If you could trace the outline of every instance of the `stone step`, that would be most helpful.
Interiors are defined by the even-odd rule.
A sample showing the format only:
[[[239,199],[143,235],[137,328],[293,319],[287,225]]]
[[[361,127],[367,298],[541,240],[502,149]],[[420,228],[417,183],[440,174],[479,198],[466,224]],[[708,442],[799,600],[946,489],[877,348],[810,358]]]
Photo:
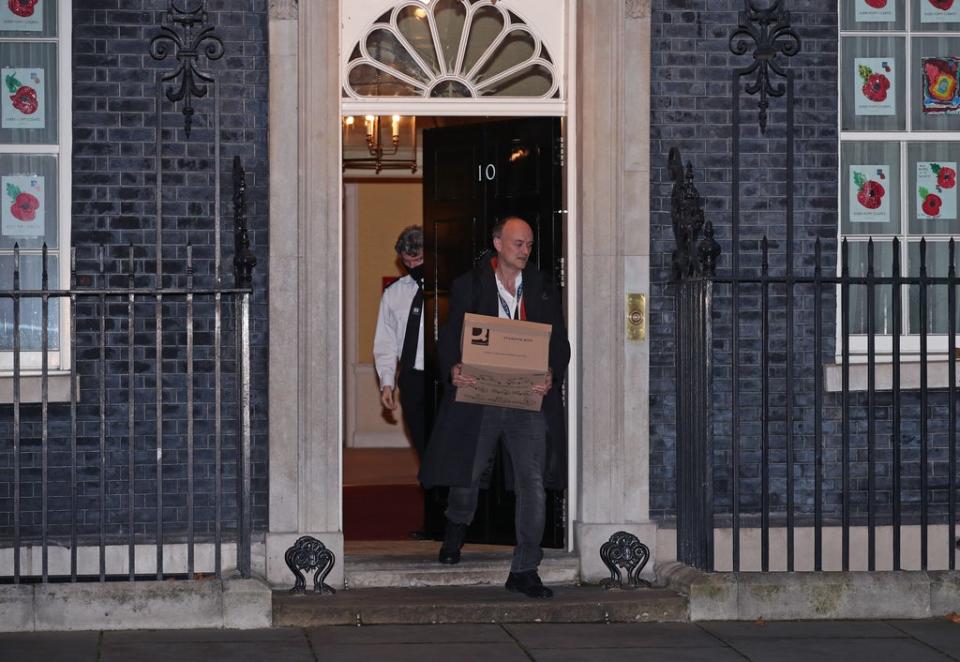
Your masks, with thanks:
[[[470,623],[588,623],[683,622],[688,620],[687,598],[667,589],[605,590],[597,586],[579,586],[563,584],[553,586],[555,597],[548,600],[535,600],[492,586],[409,588],[376,588],[339,591],[336,595],[292,595],[287,592],[274,592],[273,617],[275,627],[306,627],[336,625],[435,624]]]
[[[430,553],[402,556],[380,555],[346,555],[344,569],[346,585],[350,589],[387,588],[409,588],[439,586],[503,586],[509,572],[512,554],[507,551],[473,551],[465,549],[460,563],[455,565],[440,565],[436,559],[436,551],[431,549]],[[540,576],[546,584],[575,584],[579,579],[579,561],[577,555],[557,550],[546,550],[540,569]]]

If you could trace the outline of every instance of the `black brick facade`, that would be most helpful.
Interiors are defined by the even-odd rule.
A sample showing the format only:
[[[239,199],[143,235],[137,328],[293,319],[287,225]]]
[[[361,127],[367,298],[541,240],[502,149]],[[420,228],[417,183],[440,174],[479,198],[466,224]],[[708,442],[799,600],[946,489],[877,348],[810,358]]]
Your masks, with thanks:
[[[674,318],[670,260],[674,243],[670,219],[670,180],[665,161],[670,147],[679,146],[685,160],[693,163],[696,180],[723,251],[718,271],[729,274],[731,253],[732,76],[735,69],[749,65],[751,55],[734,56],[728,45],[744,4],[738,0],[655,0],[653,4],[651,303],[651,507],[653,518],[668,524],[675,518],[675,429]],[[796,75],[794,273],[807,276],[814,274],[814,240],[823,241],[822,273],[833,276],[837,267],[837,4],[829,0],[798,0],[784,3],[803,45],[799,54],[779,61]],[[793,355],[786,353],[786,299],[783,285],[770,287],[769,328],[769,424],[771,524],[782,524],[787,503],[786,428],[786,362],[793,361],[794,498],[798,524],[813,524],[815,488],[814,372],[836,359],[836,301],[833,288],[823,288],[822,355],[815,357],[814,298],[811,285],[795,289]],[[761,136],[757,121],[757,98],[741,93],[740,270],[747,275],[760,273],[762,237],[768,237],[770,274],[777,278],[785,273],[786,233],[785,98],[772,99],[768,133]],[[760,512],[762,415],[761,316],[759,286],[745,286],[740,296],[740,441],[740,506],[747,525]],[[732,504],[731,442],[732,334],[730,286],[717,285],[713,315],[713,393],[708,402],[713,418],[715,508],[721,525]],[[820,410],[823,422],[823,510],[826,522],[838,522],[843,498],[842,401],[839,393],[824,393]],[[927,409],[929,461],[929,521],[945,522],[948,489],[947,393],[931,390]],[[916,522],[920,511],[920,398],[917,390],[903,393],[901,408],[901,493],[905,523]],[[849,453],[851,522],[865,523],[868,502],[867,393],[849,395]],[[877,393],[875,407],[876,513],[880,524],[890,522],[893,499],[893,411],[890,391]]]
[[[166,15],[167,0],[84,0],[73,4],[73,162],[72,223],[80,283],[125,287],[128,246],[134,245],[138,288],[155,285],[155,106],[157,73],[176,69],[175,57],[158,62],[150,58],[149,43]],[[253,250],[257,257],[250,327],[251,339],[254,528],[264,530],[267,524],[267,136],[267,1],[238,2],[209,0],[209,20],[225,44],[225,56],[215,62],[200,61],[221,82],[222,197],[222,268],[225,286],[233,286],[233,255],[231,160],[240,155],[247,174],[247,213]],[[209,97],[196,102],[193,134],[187,139],[179,106],[163,101],[163,287],[186,285],[186,244],[192,244],[197,286],[213,285],[214,153],[213,104]],[[163,372],[163,514],[165,537],[181,540],[186,530],[186,311],[182,301],[164,303]],[[107,533],[110,538],[127,535],[127,312],[124,300],[112,299],[107,309]],[[94,536],[99,531],[99,458],[98,361],[99,325],[95,301],[78,304],[78,372],[80,376],[78,521],[80,537]],[[153,300],[144,298],[136,305],[136,521],[135,534],[149,539],[156,527],[155,317]],[[213,306],[210,298],[198,298],[195,307],[196,532],[203,537],[213,529]],[[62,541],[69,529],[69,409],[60,404],[51,406],[49,453],[49,520],[53,537]],[[224,526],[235,527],[237,474],[232,307],[224,305]],[[23,536],[34,539],[40,517],[40,441],[39,406],[25,406],[21,462],[23,474]],[[12,532],[12,456],[9,443],[0,444],[0,537],[8,539]],[[0,439],[13,439],[9,405],[3,409]],[[106,278],[97,275],[97,246],[106,247]]]
[[[675,418],[673,289],[669,283],[674,242],[670,219],[670,193],[672,185],[666,165],[668,150],[675,145],[694,167],[695,179],[723,250],[719,271],[730,269],[731,180],[733,72],[751,63],[751,54],[740,57],[730,53],[729,41],[745,3],[738,0],[654,0],[652,45],[651,334],[651,506],[653,518],[669,522],[675,515]],[[796,73],[796,163],[795,270],[811,273],[814,240],[819,236],[824,243],[824,273],[833,273],[836,262],[837,129],[836,66],[837,42],[836,3],[826,0],[802,0],[788,3],[793,26],[802,41],[801,53],[780,63]],[[760,240],[765,234],[770,240],[770,262],[773,273],[783,274],[785,246],[785,99],[772,99],[768,132],[761,136],[757,121],[757,98],[741,93],[741,184],[740,269],[755,272],[760,266]],[[758,501],[759,444],[756,397],[759,374],[760,297],[754,290],[741,298],[741,396],[743,424],[741,487],[745,504]],[[714,394],[712,405],[715,449],[717,507],[730,506],[729,453],[730,429],[730,288],[717,290],[714,317]],[[798,300],[797,326],[796,361],[811,364],[813,346],[809,298]],[[783,291],[771,296],[772,348],[783,348]],[[774,473],[785,474],[782,451],[783,402],[771,412],[779,427],[780,455],[774,455]],[[782,350],[772,358],[775,364],[771,392],[783,391]],[[832,301],[825,300],[826,353],[832,352]],[[812,485],[805,471],[797,482],[804,490]],[[808,402],[796,410],[811,414]],[[796,376],[812,380],[810,371]]]
[[[652,0],[652,86],[650,495],[652,517],[669,525],[675,515],[675,403],[673,291],[669,283],[673,236],[669,218],[671,182],[665,165],[669,147],[678,146],[694,166],[698,185],[722,248],[720,270],[730,269],[732,74],[750,58],[731,55],[728,43],[744,4],[739,0]],[[155,63],[147,50],[164,16],[167,0],[83,0],[74,3],[73,68],[73,245],[77,248],[79,273],[97,283],[96,246],[106,246],[108,283],[126,285],[120,264],[134,244],[139,285],[154,285],[155,72],[171,70],[173,59]],[[247,169],[248,212],[253,250],[257,256],[251,324],[254,520],[257,530],[267,525],[267,2],[209,0],[210,18],[224,42],[227,54],[209,67],[222,84],[223,272],[231,283],[230,160],[238,153]],[[824,273],[834,272],[837,258],[837,4],[831,0],[793,0],[787,4],[803,44],[800,54],[784,63],[797,75],[795,271],[810,274],[815,238],[824,241]],[[198,284],[212,282],[213,157],[212,102],[199,100],[193,136],[187,141],[179,109],[165,103],[163,144],[164,285],[183,285],[187,242],[193,245]],[[742,96],[740,266],[757,271],[762,236],[770,238],[772,272],[783,273],[785,152],[783,99],[773,99],[768,133],[761,137],[756,124],[756,98]],[[184,306],[167,302],[164,309],[164,526],[173,539],[185,531]],[[115,300],[108,311],[107,532],[113,537],[127,534],[126,307]],[[813,511],[812,370],[834,355],[834,298],[824,296],[823,357],[813,357],[812,299],[802,294],[797,297],[794,414],[797,504],[805,514]],[[78,357],[82,396],[79,412],[79,523],[83,537],[99,531],[99,412],[97,408],[98,324],[93,303],[78,307]],[[137,306],[136,533],[148,539],[155,526],[154,303],[144,300]],[[200,302],[197,315],[197,483],[197,533],[210,532],[212,523],[211,381],[212,322],[209,302]],[[714,425],[717,505],[722,510],[730,506],[730,291],[719,288],[715,313]],[[785,491],[784,412],[783,292],[772,293],[771,503],[782,511]],[[69,418],[65,405],[51,406],[49,519],[54,537],[62,541],[69,528]],[[35,536],[40,519],[40,432],[38,407],[25,407],[22,456],[24,536]],[[741,298],[741,403],[755,399],[759,377],[759,297],[754,289]],[[837,395],[824,396],[825,508],[835,516],[840,504],[840,404]],[[744,512],[756,512],[759,496],[759,408],[742,409],[741,501]],[[919,500],[919,408],[915,392],[904,397],[904,500],[914,506]],[[945,393],[933,393],[930,400],[933,516],[945,504]],[[866,395],[856,394],[851,408],[852,502],[857,513],[865,510]],[[878,396],[879,503],[890,503],[890,413],[888,394]],[[1,443],[0,458],[0,540],[12,533],[12,456],[8,443]],[[225,522],[231,525],[236,515],[236,440],[231,419],[225,422]],[[8,407],[0,409],[0,440],[13,438]],[[232,355],[226,351],[224,399],[231,402]],[[229,339],[233,316],[227,311],[225,340]]]

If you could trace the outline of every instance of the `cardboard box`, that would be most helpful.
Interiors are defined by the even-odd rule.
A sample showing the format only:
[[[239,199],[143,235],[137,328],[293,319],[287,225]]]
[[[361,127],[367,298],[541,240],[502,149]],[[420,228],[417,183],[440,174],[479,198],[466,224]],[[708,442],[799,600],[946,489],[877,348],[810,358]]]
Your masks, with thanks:
[[[547,373],[551,325],[465,313],[461,343],[463,374],[478,379],[474,387],[457,389],[456,401],[499,406],[534,411],[540,411],[542,397],[532,391],[532,386],[543,382]]]

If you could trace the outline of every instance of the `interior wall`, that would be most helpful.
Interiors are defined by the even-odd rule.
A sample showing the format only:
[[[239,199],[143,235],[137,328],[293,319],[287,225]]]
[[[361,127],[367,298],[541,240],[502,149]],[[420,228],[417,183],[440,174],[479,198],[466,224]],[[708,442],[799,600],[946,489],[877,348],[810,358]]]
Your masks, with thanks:
[[[404,273],[394,250],[394,244],[399,233],[408,225],[422,224],[422,185],[420,181],[410,182],[358,182],[358,249],[357,253],[358,281],[357,299],[358,313],[358,326],[355,331],[357,343],[357,363],[373,364],[372,349],[384,276],[399,276]]]

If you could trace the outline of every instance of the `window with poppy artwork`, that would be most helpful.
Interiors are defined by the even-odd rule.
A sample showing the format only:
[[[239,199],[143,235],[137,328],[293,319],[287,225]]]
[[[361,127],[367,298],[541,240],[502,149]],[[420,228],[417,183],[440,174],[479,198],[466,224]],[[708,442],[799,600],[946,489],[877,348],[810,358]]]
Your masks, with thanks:
[[[14,270],[18,267],[20,289],[37,290],[42,286],[43,267],[42,254],[46,244],[48,285],[52,290],[69,281],[71,132],[70,127],[70,30],[71,2],[63,0],[11,0],[0,2],[0,291],[14,288]],[[22,366],[26,371],[39,368],[43,346],[41,299],[27,296],[20,301],[19,336]],[[61,342],[66,331],[60,323],[69,319],[67,300],[51,299],[47,329],[48,365],[51,370],[61,369],[67,365]],[[12,370],[14,341],[14,303],[10,298],[0,299],[0,373]]]
[[[923,264],[929,277],[946,277],[950,265],[949,240],[960,237],[960,202],[958,198],[957,174],[960,156],[960,0],[853,0],[841,3],[840,22],[839,122],[840,126],[840,239],[847,241],[847,266],[852,276],[865,276],[870,263],[877,277],[893,275],[895,251],[901,275],[916,277]],[[898,327],[901,331],[901,347],[906,353],[919,351],[919,334],[927,332],[930,352],[946,353],[948,323],[946,286],[938,284],[927,287],[925,319],[921,319],[919,287],[903,286],[899,325],[895,325],[891,285],[878,288],[873,309],[873,329],[886,338],[878,338],[877,348],[891,347],[890,338]],[[868,310],[865,286],[851,286],[847,303],[850,312],[851,350],[865,352]],[[955,261],[960,262],[959,245]]]
[[[923,75],[923,113],[955,113],[960,112],[960,96],[958,96],[958,58],[946,56],[942,57],[930,57],[922,58],[921,63]]]

